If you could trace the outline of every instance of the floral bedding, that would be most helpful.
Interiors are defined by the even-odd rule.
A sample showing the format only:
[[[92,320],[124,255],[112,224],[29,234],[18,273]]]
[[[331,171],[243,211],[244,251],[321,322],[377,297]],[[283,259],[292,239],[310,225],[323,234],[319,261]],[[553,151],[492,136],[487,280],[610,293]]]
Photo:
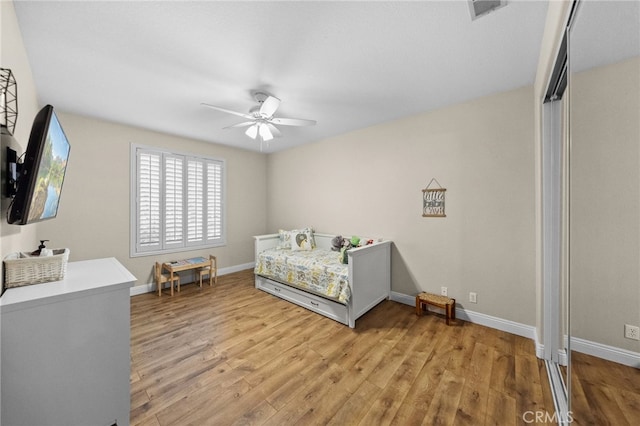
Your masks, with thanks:
[[[266,250],[259,254],[254,270],[256,274],[277,280],[336,300],[342,303],[347,303],[351,295],[348,283],[348,265],[339,262],[339,252],[320,249],[315,249],[307,251],[302,251],[287,249],[275,248]]]

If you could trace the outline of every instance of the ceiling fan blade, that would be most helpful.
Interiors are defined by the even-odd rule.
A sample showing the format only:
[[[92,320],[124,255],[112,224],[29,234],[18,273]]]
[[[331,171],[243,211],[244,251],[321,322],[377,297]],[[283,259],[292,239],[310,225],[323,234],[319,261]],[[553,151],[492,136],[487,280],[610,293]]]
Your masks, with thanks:
[[[224,108],[212,105],[205,103],[201,103],[201,105],[217,110],[223,112],[243,117],[243,118],[252,119],[254,118],[252,114],[242,113]]]
[[[272,124],[267,122],[266,125],[269,129],[273,135],[273,136],[277,137],[281,137],[282,135],[282,134],[277,127]]]
[[[236,128],[244,127],[253,125],[254,123],[255,125],[255,121],[249,121],[247,122],[243,122],[228,126],[223,128],[223,129]]]
[[[275,112],[278,108],[281,101],[277,98],[272,96],[268,96],[262,103],[259,112],[262,117],[272,117]]]
[[[300,119],[290,118],[274,118],[270,120],[270,122],[276,124],[290,126],[310,126],[316,124],[315,120]]]

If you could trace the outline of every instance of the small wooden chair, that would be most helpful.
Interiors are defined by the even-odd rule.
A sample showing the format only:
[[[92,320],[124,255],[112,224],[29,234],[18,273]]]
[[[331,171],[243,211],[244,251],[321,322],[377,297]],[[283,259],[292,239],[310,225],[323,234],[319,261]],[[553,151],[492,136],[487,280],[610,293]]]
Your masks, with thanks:
[[[167,273],[162,273],[163,265],[159,262],[155,262],[155,268],[154,272],[158,291],[158,295],[161,296],[162,287],[164,283],[171,281],[171,276]],[[180,288],[180,278],[178,274],[174,274],[173,281],[169,284],[173,287],[174,283],[178,283],[177,284],[178,291]]]
[[[216,256],[210,255],[210,266],[199,268],[196,272],[199,278],[199,284],[202,288],[202,282],[203,276],[208,275],[209,279],[209,285],[212,286],[214,281],[217,285],[217,260]]]
[[[446,324],[449,325],[451,319],[455,320],[455,299],[448,297],[425,292],[421,292],[416,297],[416,315],[421,316],[424,308],[426,310],[428,304],[445,310],[446,320]]]

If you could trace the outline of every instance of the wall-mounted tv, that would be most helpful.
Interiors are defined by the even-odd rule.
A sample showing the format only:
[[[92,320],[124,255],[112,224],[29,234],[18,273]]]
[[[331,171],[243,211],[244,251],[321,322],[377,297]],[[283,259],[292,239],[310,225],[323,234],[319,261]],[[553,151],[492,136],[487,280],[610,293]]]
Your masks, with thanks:
[[[7,219],[8,223],[22,225],[55,218],[57,213],[70,150],[70,145],[65,134],[51,105],[46,105],[36,116],[33,123],[27,147],[22,164],[18,164],[16,193],[8,213]]]

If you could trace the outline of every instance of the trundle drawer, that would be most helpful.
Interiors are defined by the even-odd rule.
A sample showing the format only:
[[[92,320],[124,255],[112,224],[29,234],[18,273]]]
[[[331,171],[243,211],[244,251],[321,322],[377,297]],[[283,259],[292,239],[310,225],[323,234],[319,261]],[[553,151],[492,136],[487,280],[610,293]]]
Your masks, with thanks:
[[[261,280],[259,284],[259,288],[281,298],[318,313],[340,322],[347,323],[347,306],[306,292],[283,284],[267,280]]]

